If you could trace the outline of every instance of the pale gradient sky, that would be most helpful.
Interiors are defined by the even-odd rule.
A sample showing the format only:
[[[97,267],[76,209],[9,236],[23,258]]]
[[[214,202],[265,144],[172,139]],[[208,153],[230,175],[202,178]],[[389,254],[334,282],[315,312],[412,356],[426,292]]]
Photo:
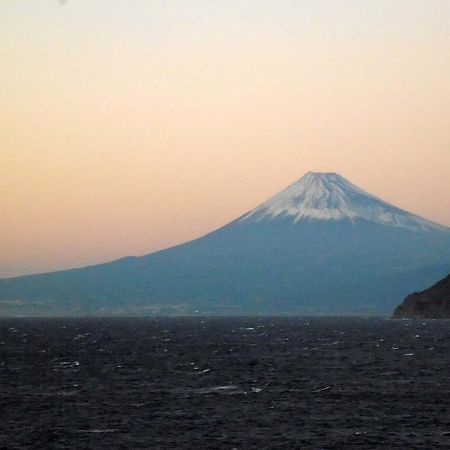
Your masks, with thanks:
[[[131,254],[140,255],[203,235],[246,212],[308,171],[336,171],[359,186],[393,204],[450,227],[450,0],[413,0],[303,0],[102,0],[0,0],[0,277],[60,269],[102,262]]]

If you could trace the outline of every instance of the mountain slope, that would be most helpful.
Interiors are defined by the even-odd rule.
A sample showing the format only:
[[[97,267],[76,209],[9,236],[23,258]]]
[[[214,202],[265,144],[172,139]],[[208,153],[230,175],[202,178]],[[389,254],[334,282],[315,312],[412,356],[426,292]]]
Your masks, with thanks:
[[[24,312],[45,313],[140,313],[147,312],[172,313],[253,314],[257,313],[274,314],[360,313],[387,314],[409,292],[421,289],[450,270],[450,233],[448,229],[390,205],[364,192],[336,174],[309,173],[285,190],[229,224],[199,239],[165,250],[141,257],[131,257],[105,264],[80,269],[9,279],[0,282],[0,313]]]

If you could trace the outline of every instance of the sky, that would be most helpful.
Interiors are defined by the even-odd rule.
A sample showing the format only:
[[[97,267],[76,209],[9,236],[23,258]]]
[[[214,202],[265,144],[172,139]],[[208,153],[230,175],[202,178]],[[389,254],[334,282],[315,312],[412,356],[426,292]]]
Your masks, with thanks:
[[[201,236],[236,218],[310,171],[335,171],[365,190],[397,206],[450,227],[450,2],[446,0],[153,0],[0,0],[0,278],[94,264],[130,255],[142,255]]]

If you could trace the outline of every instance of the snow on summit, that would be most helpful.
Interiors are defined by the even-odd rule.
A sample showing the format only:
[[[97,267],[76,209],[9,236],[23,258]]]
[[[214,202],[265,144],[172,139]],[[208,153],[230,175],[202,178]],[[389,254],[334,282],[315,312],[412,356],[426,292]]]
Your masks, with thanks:
[[[363,219],[385,225],[416,230],[439,230],[444,231],[449,229],[445,227],[398,208],[383,201],[354,185],[337,173],[308,172],[301,178],[242,217],[241,221],[259,222],[280,217],[292,217],[294,223],[307,219],[326,220],[338,220],[347,219],[353,222],[358,219]]]

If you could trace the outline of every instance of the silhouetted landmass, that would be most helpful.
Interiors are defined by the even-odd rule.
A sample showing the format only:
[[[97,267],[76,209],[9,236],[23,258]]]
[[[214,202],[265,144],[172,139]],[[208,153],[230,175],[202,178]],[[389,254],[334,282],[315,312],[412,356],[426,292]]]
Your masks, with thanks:
[[[446,319],[450,319],[450,274],[429,288],[421,292],[415,292],[407,296],[402,304],[395,309],[393,316],[395,318],[405,318],[420,319],[425,318]]]

